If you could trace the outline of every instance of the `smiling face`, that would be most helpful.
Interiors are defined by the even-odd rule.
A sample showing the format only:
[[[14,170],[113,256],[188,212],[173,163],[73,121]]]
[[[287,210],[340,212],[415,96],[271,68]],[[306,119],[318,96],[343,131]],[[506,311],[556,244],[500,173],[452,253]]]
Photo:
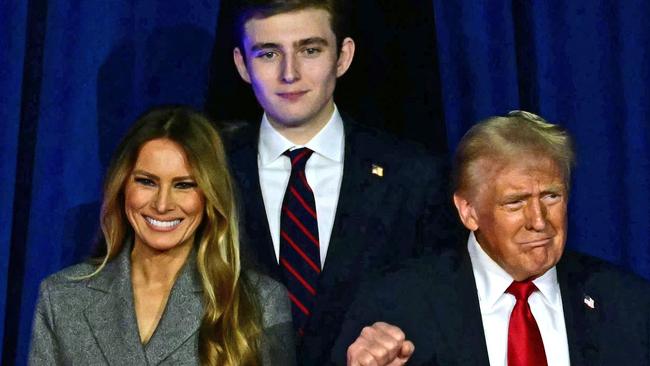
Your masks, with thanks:
[[[333,94],[337,78],[345,73],[351,63],[354,51],[354,43],[349,37],[343,40],[340,54],[337,59],[336,39],[331,27],[329,13],[323,9],[307,8],[307,9],[284,13],[261,19],[251,19],[244,24],[243,49],[234,48],[234,60],[242,79],[251,84],[256,98],[266,113],[272,125],[281,133],[286,129],[299,128],[312,135],[318,132],[329,119],[334,109]]]
[[[192,245],[195,232],[202,220],[205,205],[204,198],[194,179],[184,151],[177,143],[167,139],[157,139],[146,142],[141,148],[133,170],[125,185],[125,209],[126,215],[135,233],[135,246],[144,246],[157,251],[164,251]]]
[[[511,162],[498,164],[484,160],[480,162],[486,165],[483,169],[482,185],[473,192],[455,193],[454,200],[462,221],[468,229],[474,231],[478,242],[487,254],[516,280],[520,281],[528,278],[540,276],[557,263],[563,253],[566,237],[568,192],[561,169],[550,159],[527,157]]]

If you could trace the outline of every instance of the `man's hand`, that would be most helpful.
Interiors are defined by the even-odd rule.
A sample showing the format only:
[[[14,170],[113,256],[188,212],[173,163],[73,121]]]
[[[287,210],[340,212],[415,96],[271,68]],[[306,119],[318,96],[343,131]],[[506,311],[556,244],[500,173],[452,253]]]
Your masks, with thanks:
[[[398,327],[382,322],[376,322],[371,326],[367,326],[363,328],[359,336],[352,345],[350,345],[347,351],[347,366],[391,366],[404,365],[412,355],[415,349],[414,345],[411,341],[406,340],[404,332]]]

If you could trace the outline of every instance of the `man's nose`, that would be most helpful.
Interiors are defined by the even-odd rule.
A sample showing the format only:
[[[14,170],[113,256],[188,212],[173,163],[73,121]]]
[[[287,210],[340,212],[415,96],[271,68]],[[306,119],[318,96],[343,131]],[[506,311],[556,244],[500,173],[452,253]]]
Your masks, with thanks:
[[[547,220],[547,208],[540,200],[536,199],[532,199],[525,209],[526,221],[526,227],[528,230],[541,231],[546,228]]]
[[[300,79],[299,65],[299,61],[297,59],[295,55],[286,55],[283,60],[282,65],[282,81],[286,83],[292,83]]]

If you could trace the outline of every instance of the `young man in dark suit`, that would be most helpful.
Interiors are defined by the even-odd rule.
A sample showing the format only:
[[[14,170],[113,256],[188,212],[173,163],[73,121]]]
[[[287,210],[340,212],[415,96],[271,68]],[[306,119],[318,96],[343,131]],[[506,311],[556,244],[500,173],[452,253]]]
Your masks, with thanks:
[[[422,150],[383,133],[358,125],[338,111],[333,99],[336,80],[350,68],[355,52],[354,40],[343,35],[339,14],[333,1],[302,0],[268,1],[252,1],[242,6],[238,18],[240,42],[233,52],[235,64],[243,80],[251,85],[258,101],[265,111],[259,127],[243,131],[231,142],[230,161],[243,201],[244,252],[274,277],[283,280],[290,294],[295,328],[300,338],[298,356],[301,364],[320,365],[327,359],[341,322],[359,282],[366,274],[405,258],[426,251],[452,230],[446,223],[446,182],[443,159],[430,156]]]
[[[403,364],[520,366],[529,365],[578,366],[585,365],[650,365],[650,283],[600,260],[566,250],[567,208],[573,153],[569,137],[564,130],[528,112],[516,111],[505,117],[494,117],[476,125],[461,140],[455,159],[455,185],[454,202],[461,220],[471,233],[463,245],[436,257],[418,259],[361,291],[347,318],[333,352],[337,364],[360,365],[399,365]]]

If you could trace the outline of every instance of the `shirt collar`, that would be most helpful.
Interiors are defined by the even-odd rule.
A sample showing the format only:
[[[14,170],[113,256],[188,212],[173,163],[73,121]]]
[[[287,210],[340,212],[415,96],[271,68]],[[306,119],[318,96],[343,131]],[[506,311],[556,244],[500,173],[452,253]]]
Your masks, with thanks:
[[[477,292],[480,300],[487,309],[494,307],[497,301],[504,295],[506,290],[514,279],[490,257],[483,249],[477,241],[473,231],[471,232],[468,241],[468,249],[476,282]],[[544,301],[555,310],[562,311],[561,299],[559,285],[557,279],[557,274],[556,267],[554,266],[541,276],[533,280],[533,282],[539,290],[542,295]]]
[[[558,279],[557,278],[557,271],[555,266],[554,266],[546,272],[541,276],[533,280],[533,282],[536,286],[543,296],[544,301],[549,305],[556,311],[562,312],[562,305],[561,296]]]
[[[333,114],[323,128],[309,141],[304,145],[296,145],[290,141],[272,127],[265,112],[262,118],[258,148],[261,164],[266,165],[271,163],[278,159],[286,150],[301,147],[307,147],[317,154],[334,161],[339,162],[343,162],[344,142],[344,130],[342,118],[335,104]]]

